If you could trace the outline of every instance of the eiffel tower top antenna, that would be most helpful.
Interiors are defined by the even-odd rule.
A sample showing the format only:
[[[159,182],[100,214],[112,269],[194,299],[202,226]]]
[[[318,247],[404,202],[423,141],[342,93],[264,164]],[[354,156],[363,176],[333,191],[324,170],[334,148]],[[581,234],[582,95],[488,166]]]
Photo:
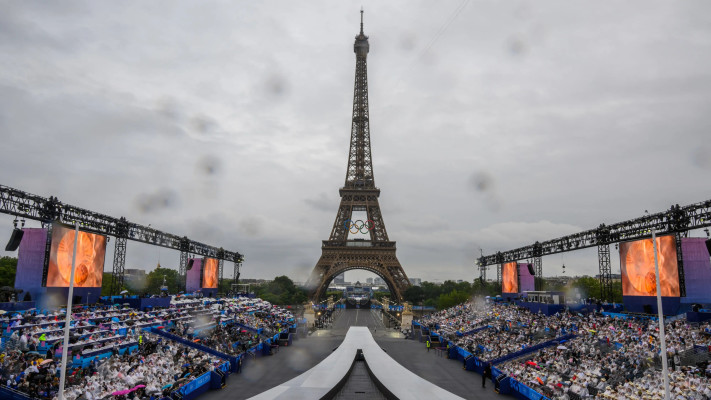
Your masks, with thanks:
[[[363,17],[364,11],[362,6],[360,12],[361,16],[360,31],[360,35],[364,35],[363,28]]]

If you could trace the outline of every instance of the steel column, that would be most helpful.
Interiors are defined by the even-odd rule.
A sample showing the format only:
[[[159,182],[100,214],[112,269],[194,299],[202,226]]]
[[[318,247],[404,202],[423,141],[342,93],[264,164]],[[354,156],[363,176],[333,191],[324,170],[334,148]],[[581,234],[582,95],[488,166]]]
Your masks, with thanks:
[[[220,285],[223,279],[224,260],[220,259],[218,261],[218,293],[219,291]]]
[[[683,259],[682,248],[682,232],[676,232],[675,236],[677,257],[678,272],[680,293],[680,297],[686,297],[685,278]]]
[[[178,279],[177,285],[179,292],[180,290],[185,291],[186,289],[186,277],[188,260],[190,255],[189,255],[188,251],[180,251],[180,259]]]
[[[110,288],[110,295],[118,295],[124,283],[124,279],[125,259],[127,243],[127,238],[123,237],[115,237],[115,243],[112,280]]]
[[[611,275],[610,252],[609,244],[605,243],[606,244],[599,244],[598,247],[599,269],[600,295],[602,300],[612,301],[612,282]]]
[[[238,284],[241,273],[240,271],[241,267],[241,263],[237,262],[234,262],[233,279],[233,284]]]
[[[534,257],[533,260],[535,276],[535,281],[534,279],[535,286],[535,290],[539,291],[543,290],[543,286],[542,267],[542,257],[538,256],[540,257]]]
[[[47,234],[46,238],[44,260],[42,278],[42,285],[44,288],[47,284],[47,280],[48,268],[51,250],[52,235],[53,225],[52,223],[48,223],[46,228],[47,230]]]

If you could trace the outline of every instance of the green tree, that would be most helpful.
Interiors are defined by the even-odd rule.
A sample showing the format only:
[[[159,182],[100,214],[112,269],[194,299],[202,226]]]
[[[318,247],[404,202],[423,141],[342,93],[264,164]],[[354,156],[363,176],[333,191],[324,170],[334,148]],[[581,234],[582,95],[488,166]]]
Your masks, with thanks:
[[[335,302],[339,300],[343,297],[343,292],[341,291],[328,291],[326,294],[326,299],[327,299],[331,296],[333,296],[334,302]]]
[[[381,302],[384,297],[392,297],[390,292],[388,291],[376,291],[373,293],[373,297],[377,300]]]
[[[575,280],[572,284],[572,288],[577,288],[582,298],[586,298],[593,297],[600,298],[600,281],[592,277],[587,276],[583,276]]]
[[[102,296],[107,296],[111,294],[110,292],[113,274],[109,272],[103,272],[102,280],[101,295]]]
[[[15,278],[17,266],[18,258],[5,256],[0,259],[0,286],[14,287],[15,283]]]
[[[424,301],[424,293],[423,289],[419,286],[415,286],[413,285],[406,289],[403,295],[404,299],[414,305],[418,305]]]
[[[178,292],[178,271],[173,269],[163,268],[159,265],[152,271],[147,274],[147,285],[145,291],[151,294],[160,294],[160,289],[165,279],[166,286],[168,286],[168,293],[174,294]]]
[[[444,309],[452,307],[456,305],[467,301],[470,297],[469,293],[457,291],[456,289],[446,294],[441,294],[437,302],[437,307],[440,309]]]
[[[291,279],[286,276],[278,276],[271,282],[254,287],[254,290],[257,296],[274,304],[281,305],[293,305],[302,304],[307,301],[308,297],[305,289],[296,287]]]

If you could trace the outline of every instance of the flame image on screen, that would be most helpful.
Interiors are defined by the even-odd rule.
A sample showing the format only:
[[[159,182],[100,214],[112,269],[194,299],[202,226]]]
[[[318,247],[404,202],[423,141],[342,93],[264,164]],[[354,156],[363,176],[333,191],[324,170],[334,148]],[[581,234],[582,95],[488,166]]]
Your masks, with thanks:
[[[502,265],[502,293],[518,293],[518,285],[517,266],[517,262],[511,262]]]
[[[211,258],[206,258],[204,262],[203,271],[203,281],[202,288],[217,288],[218,284],[218,260]]]
[[[621,243],[619,249],[623,292],[623,296],[653,296],[657,294],[653,244],[651,238],[630,242]],[[671,236],[656,237],[657,244],[661,291],[661,296],[679,296],[680,292],[675,238]]]
[[[102,282],[106,243],[106,236],[79,231],[77,240],[76,263],[74,281],[75,287],[102,287]],[[54,225],[52,229],[52,238],[49,263],[47,274],[47,287],[68,287],[70,281],[75,234],[75,230],[59,225]]]

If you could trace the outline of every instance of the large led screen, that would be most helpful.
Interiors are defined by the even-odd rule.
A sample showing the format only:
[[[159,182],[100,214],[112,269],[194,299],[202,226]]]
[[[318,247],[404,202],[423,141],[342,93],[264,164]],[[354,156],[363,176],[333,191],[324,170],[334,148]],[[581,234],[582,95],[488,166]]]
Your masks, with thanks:
[[[623,296],[657,296],[653,243],[651,238],[636,241],[621,243],[619,249]],[[658,259],[660,275],[661,296],[678,297],[680,293],[675,237],[671,236],[661,236],[656,238],[658,251]]]
[[[203,271],[202,288],[217,288],[218,284],[218,260],[213,258],[205,258],[203,267]]]
[[[106,236],[80,231],[78,232],[74,283],[74,287],[101,287],[102,283],[106,244]],[[53,224],[50,255],[47,273],[47,287],[68,287],[70,282],[75,234],[75,230],[60,224]]]
[[[518,283],[517,264],[516,262],[511,262],[502,265],[502,293],[519,293]]]

